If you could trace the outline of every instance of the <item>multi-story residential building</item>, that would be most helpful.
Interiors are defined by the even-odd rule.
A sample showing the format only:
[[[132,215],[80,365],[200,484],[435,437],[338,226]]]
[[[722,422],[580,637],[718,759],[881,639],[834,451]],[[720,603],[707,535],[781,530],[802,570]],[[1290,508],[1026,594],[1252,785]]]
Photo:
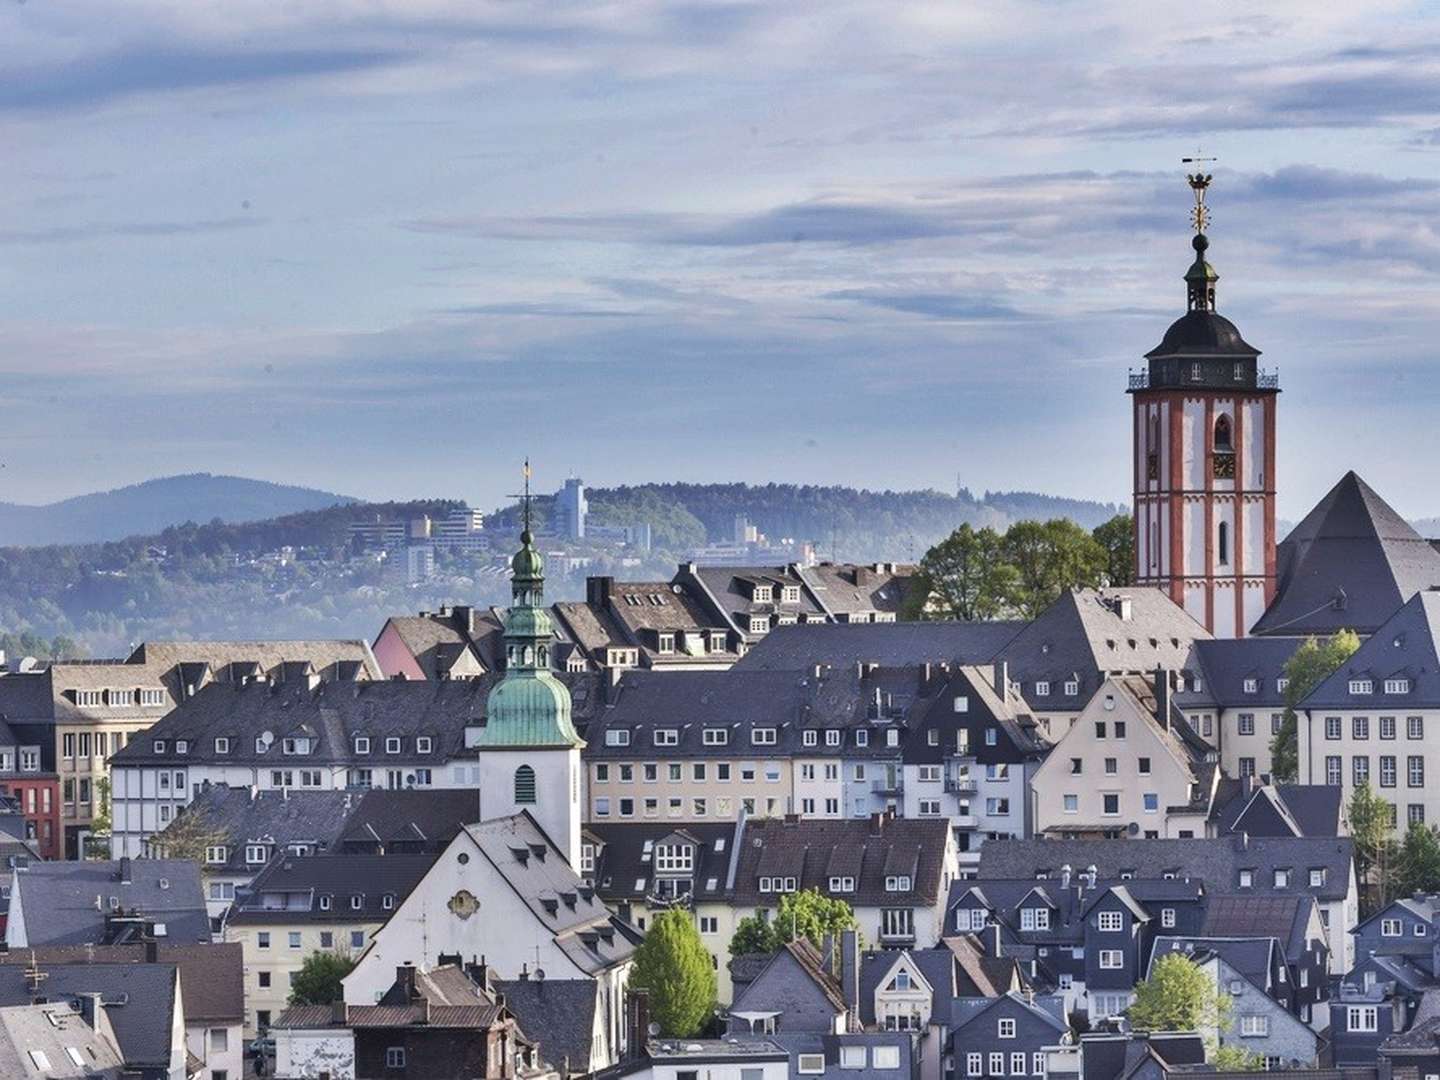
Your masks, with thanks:
[[[1209,632],[1158,588],[1135,588],[1118,591],[1071,589],[1002,646],[995,658],[1007,662],[1011,677],[1052,740],[1058,740],[1108,677],[1152,674],[1157,670],[1172,672],[1184,670],[1196,642],[1210,639]]]
[[[1349,826],[1340,788],[1328,785],[1256,783],[1254,776],[1237,779],[1222,777],[1218,783],[1207,828],[1207,836],[1237,835],[1281,837],[1286,836],[1337,837],[1349,835]]]
[[[747,650],[737,666],[741,670],[804,671],[820,666],[836,670],[951,665],[985,665],[1028,624],[1016,621],[970,622],[923,621],[888,624],[809,624],[777,628]]]
[[[1353,841],[1348,838],[1290,837],[1253,837],[1237,835],[1215,839],[1011,840],[987,844],[982,848],[978,878],[983,889],[986,880],[1063,880],[1067,866],[1102,881],[1163,880],[1191,879],[1212,891],[1245,896],[1310,896],[1318,902],[1332,974],[1350,970],[1355,953],[1348,931],[1358,916],[1358,897],[1353,861]]]
[[[293,979],[312,952],[332,952],[358,958],[376,931],[390,918],[433,864],[434,855],[317,855],[273,860],[254,881],[249,891],[238,896],[223,925],[224,941],[239,943],[243,949],[245,977],[245,1034],[248,1038],[266,1030],[286,1009]]]
[[[1070,728],[1059,736],[1048,758],[1037,768],[1031,788],[1035,831],[1068,838],[1142,836],[1150,838],[1204,836],[1216,788],[1217,771],[1214,751],[1194,734],[1184,716],[1171,699],[1168,673],[1160,672],[1151,683],[1139,677],[1108,678]]]
[[[1301,702],[1298,723],[1298,777],[1303,783],[1336,785],[1348,800],[1356,785],[1365,783],[1392,806],[1392,822],[1401,830],[1411,823],[1440,823],[1440,798],[1433,784],[1440,771],[1435,735],[1440,732],[1440,655],[1436,649],[1440,630],[1440,592],[1427,590],[1413,596],[1363,643],[1360,650]]]
[[[1348,472],[1280,544],[1277,553],[1278,593],[1251,632],[1257,635],[1293,637],[1324,636],[1346,628],[1366,637],[1376,633],[1416,593],[1440,584],[1440,554],[1353,471]]]
[[[735,870],[732,903],[739,919],[757,912],[773,912],[784,894],[812,888],[850,904],[864,939],[884,947],[930,948],[941,939],[946,894],[959,871],[954,835],[944,819],[906,819],[878,813],[868,820],[827,821],[786,818],[748,821]]]
[[[708,609],[719,614],[731,630],[748,646],[778,626],[836,621],[811,591],[797,564],[770,567],[708,566],[685,562],[677,571],[675,582],[693,590]]]
[[[42,858],[57,859],[63,856],[63,835],[61,821],[61,786],[55,768],[54,743],[44,725],[19,725],[13,727],[0,718],[0,797],[8,797],[24,820],[17,838],[31,843]],[[13,678],[28,679],[34,676],[24,675]]]
[[[773,671],[690,672],[667,675],[634,671],[623,676],[608,705],[587,730],[588,821],[660,818],[683,821],[792,814],[837,819],[900,803],[903,774],[901,754],[910,725],[945,682],[939,669],[840,671],[818,668],[807,672]]]
[[[1197,641],[1190,662],[1178,680],[1174,697],[1198,735],[1217,749],[1222,770],[1230,777],[1266,776],[1271,773],[1271,740],[1279,733],[1286,705],[1285,665],[1302,641],[1294,638],[1252,638]]]
[[[1073,1038],[1061,998],[1053,995],[1037,996],[1032,993],[1012,991],[996,998],[975,1002],[957,1016],[950,1040],[949,1058],[955,1078],[1045,1076],[1047,1052],[1052,1047],[1069,1044]]]
[[[566,648],[566,669],[617,672],[639,667],[661,670],[718,670],[730,667],[743,654],[742,639],[714,606],[706,603],[694,585],[679,582],[617,582],[610,576],[588,577],[584,602],[558,602],[551,608],[560,640]]]
[[[1009,678],[1006,664],[998,662],[988,668],[966,665],[954,669],[945,688],[937,695],[906,740],[903,753],[903,812],[906,817],[942,817],[949,820],[955,832],[962,873],[973,870],[981,843],[987,838],[1027,837],[1032,834],[1030,783],[1049,750],[1049,743]]]
[[[354,681],[380,675],[366,643],[359,641],[296,641],[292,642],[145,642],[124,661],[57,662],[39,671],[0,678],[0,711],[27,744],[36,740],[36,729],[44,729],[59,778],[65,857],[83,856],[95,813],[103,810],[108,774],[107,759],[197,691],[214,682],[251,683],[255,682]]]
[[[811,566],[797,565],[796,571],[817,601],[834,622],[846,624],[891,623],[898,619],[908,600],[908,592],[917,572],[916,566],[895,563],[847,564],[821,562]]]

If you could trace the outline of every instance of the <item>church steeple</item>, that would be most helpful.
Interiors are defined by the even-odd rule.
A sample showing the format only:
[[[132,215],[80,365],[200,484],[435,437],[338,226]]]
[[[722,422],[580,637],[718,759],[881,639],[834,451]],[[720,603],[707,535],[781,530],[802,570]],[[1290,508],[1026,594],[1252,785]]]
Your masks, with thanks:
[[[1187,181],[1194,194],[1195,205],[1191,212],[1191,218],[1196,234],[1191,242],[1196,254],[1195,260],[1185,275],[1187,286],[1187,311],[1215,312],[1215,284],[1219,275],[1204,257],[1210,243],[1205,232],[1209,222],[1209,214],[1204,199],[1214,175],[1201,172],[1187,174]]]
[[[551,671],[553,627],[543,601],[544,565],[531,531],[530,467],[527,459],[524,470],[525,488],[521,496],[523,523],[520,548],[512,559],[512,604],[505,618],[504,639],[506,669],[503,678],[491,689],[487,703],[486,724],[478,736],[479,747],[546,747],[582,745],[571,720],[571,699],[568,689]]]

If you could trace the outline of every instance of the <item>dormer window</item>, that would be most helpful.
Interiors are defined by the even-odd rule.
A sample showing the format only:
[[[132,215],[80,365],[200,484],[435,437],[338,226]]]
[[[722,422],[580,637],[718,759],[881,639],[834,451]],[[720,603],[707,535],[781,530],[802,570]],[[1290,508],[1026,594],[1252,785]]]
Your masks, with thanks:
[[[605,745],[613,747],[622,747],[630,745],[630,731],[626,729],[611,729],[606,731],[605,736]]]
[[[99,690],[74,690],[74,697],[77,706],[88,707],[96,707],[102,705],[103,692]]]
[[[222,845],[206,846],[205,862],[210,865],[224,865],[228,860],[228,848]]]
[[[1369,695],[1373,693],[1373,680],[1366,678],[1355,678],[1350,680],[1348,686],[1349,692],[1353,695]]]
[[[166,702],[166,693],[164,689],[142,688],[139,692],[140,706],[155,707],[163,706]]]
[[[333,899],[331,895],[327,894],[322,894],[319,898],[319,909],[323,911],[329,911],[332,907]]]
[[[255,740],[255,752],[258,754],[264,754],[268,751],[269,744],[264,736],[257,736]]]
[[[1288,688],[1289,684],[1289,679],[1284,677],[1280,677],[1276,679],[1276,691],[1280,694],[1284,694]]]
[[[771,727],[758,727],[751,730],[751,739],[752,745],[775,745],[777,741],[777,732],[775,728]]]
[[[1243,680],[1243,692],[1246,694],[1254,694],[1258,693],[1258,679],[1253,677],[1248,677]]]
[[[841,746],[841,731],[838,729],[827,729],[825,733],[825,741],[827,746],[836,747]]]
[[[855,745],[858,747],[867,747],[869,734],[868,730],[863,728],[855,730]]]
[[[658,844],[653,848],[654,864],[657,873],[692,873],[694,866],[694,846],[687,844]]]
[[[227,737],[216,737],[214,741],[214,751],[216,755],[225,755],[230,753],[230,739]]]
[[[723,633],[712,633],[709,638],[709,650],[713,653],[718,653],[727,651],[727,635]]]
[[[1409,678],[1399,677],[1387,679],[1384,684],[1384,693],[1394,695],[1410,693],[1410,683]]]
[[[802,742],[805,747],[815,747],[818,743],[818,733],[814,730],[807,730],[802,733]]]
[[[354,740],[354,752],[358,755],[366,755],[370,754],[371,744],[370,738],[365,736],[356,736]]]
[[[848,876],[833,876],[829,878],[828,888],[831,893],[853,893],[855,890],[855,878]]]
[[[106,691],[107,697],[107,703],[112,707],[128,707],[134,705],[135,693],[133,689],[112,689]]]
[[[653,744],[656,746],[674,746],[678,745],[678,730],[673,728],[658,728],[653,731]]]
[[[188,740],[177,740],[175,744],[175,750],[176,754],[183,755],[188,754]]]
[[[401,751],[401,739],[398,737],[387,737],[385,743],[385,752],[388,754],[399,754]]]
[[[1078,680],[1071,679],[1066,681],[1064,685],[1064,695],[1072,697],[1078,695],[1079,691],[1079,684]]]
[[[394,894],[387,893],[382,896],[382,909],[386,911],[390,911],[394,909],[395,905],[395,898]]]
[[[432,752],[433,742],[431,737],[420,736],[416,738],[416,752],[419,754],[428,754]]]
[[[1048,697],[1050,694],[1050,681],[1041,680],[1035,683],[1034,692],[1037,697]]]
[[[167,750],[167,742],[162,739],[156,739],[153,744],[153,749],[156,754],[164,754]]]
[[[675,651],[675,634],[667,632],[658,634],[658,647],[657,651],[662,654],[673,654]]]
[[[885,878],[885,887],[887,892],[909,892],[912,888],[912,878],[908,875],[892,875]]]
[[[265,863],[268,859],[268,846],[261,844],[246,845],[245,854],[246,863],[250,865],[257,865]]]
[[[753,634],[762,634],[767,632],[769,628],[769,621],[768,617],[762,616],[751,616],[749,620],[749,632]]]
[[[787,603],[798,603],[800,600],[800,590],[798,586],[792,585],[786,585],[782,591],[782,602]]]
[[[760,585],[758,584],[754,586],[752,598],[755,603],[768,603],[772,602],[773,596],[772,586],[768,585]]]
[[[1020,927],[1022,931],[1043,931],[1049,929],[1050,910],[1046,907],[1038,906],[1034,907],[1022,908],[1020,914],[1021,918]]]
[[[311,740],[307,737],[290,737],[283,740],[282,747],[283,753],[287,755],[306,755],[310,753],[311,747]]]
[[[728,744],[728,730],[723,728],[704,728],[702,735],[702,739],[703,745],[710,746],[724,746]]]
[[[352,894],[350,898],[350,909],[357,911],[362,909],[364,904],[364,894]]]

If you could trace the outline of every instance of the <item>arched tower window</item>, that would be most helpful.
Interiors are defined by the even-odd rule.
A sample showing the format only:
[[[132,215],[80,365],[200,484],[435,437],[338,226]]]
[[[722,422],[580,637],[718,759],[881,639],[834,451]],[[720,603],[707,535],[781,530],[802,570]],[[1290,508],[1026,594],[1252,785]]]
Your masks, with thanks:
[[[1230,561],[1229,540],[1229,522],[1220,522],[1218,526],[1217,549],[1217,557],[1219,565],[1228,566]]]
[[[536,780],[534,769],[527,765],[522,765],[516,769],[514,777],[514,801],[517,805],[532,804],[537,803]]]
[[[1219,451],[1233,451],[1232,428],[1230,418],[1222,413],[1216,420],[1214,426],[1214,450]]]

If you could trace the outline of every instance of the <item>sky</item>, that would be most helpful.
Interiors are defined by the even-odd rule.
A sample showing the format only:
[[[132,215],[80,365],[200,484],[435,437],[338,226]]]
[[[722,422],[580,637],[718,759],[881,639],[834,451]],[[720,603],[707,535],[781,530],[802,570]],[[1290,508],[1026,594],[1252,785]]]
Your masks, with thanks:
[[[458,496],[488,508],[514,489],[526,454],[543,490],[574,474],[597,486],[658,480],[835,483],[876,488],[1023,489],[1124,503],[1130,490],[1128,373],[1184,308],[1183,273],[1191,258],[1183,155],[1215,155],[1210,260],[1219,272],[1218,305],[1280,375],[1279,514],[1295,520],[1351,467],[1409,517],[1440,515],[1437,348],[1440,326],[1440,21],[1435,4],[1180,4],[1037,0],[1021,3],[428,0],[5,0],[0,26],[0,500],[42,502],[167,474],[207,470],[303,484],[367,498]]]

